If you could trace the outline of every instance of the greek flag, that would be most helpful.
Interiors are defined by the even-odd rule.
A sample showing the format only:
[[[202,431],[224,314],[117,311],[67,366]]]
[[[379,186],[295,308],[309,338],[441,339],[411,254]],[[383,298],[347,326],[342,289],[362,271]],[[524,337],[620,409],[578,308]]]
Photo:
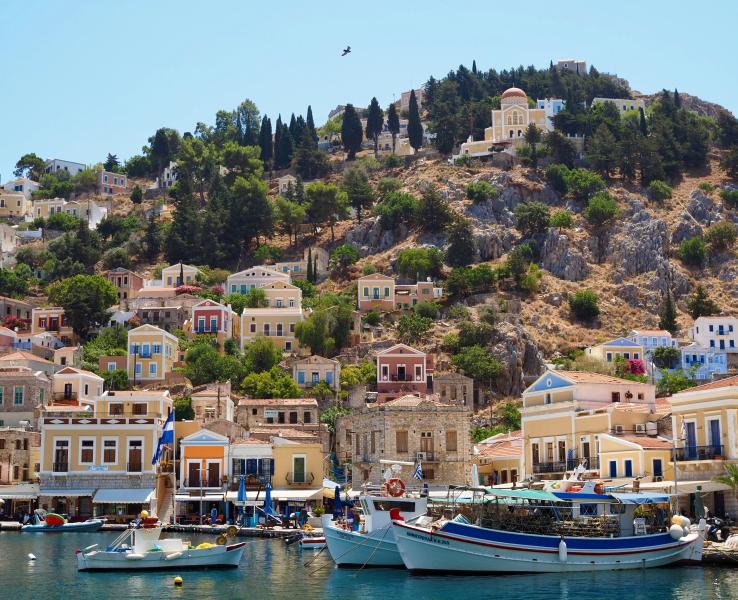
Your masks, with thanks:
[[[174,410],[172,410],[164,424],[161,435],[158,441],[156,451],[152,459],[152,465],[156,465],[159,461],[161,456],[162,448],[165,444],[174,444]]]
[[[413,475],[414,479],[418,480],[422,480],[423,478],[423,474],[422,467],[420,461],[419,461],[416,466],[416,467],[415,471]]]
[[[681,425],[681,437],[682,441],[686,440],[687,438],[687,426],[683,416],[682,418]]]

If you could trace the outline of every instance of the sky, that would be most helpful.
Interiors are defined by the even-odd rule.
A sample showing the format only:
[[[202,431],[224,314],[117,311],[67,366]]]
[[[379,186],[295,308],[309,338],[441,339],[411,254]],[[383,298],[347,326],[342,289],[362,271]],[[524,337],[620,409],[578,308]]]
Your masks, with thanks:
[[[722,105],[738,115],[738,79],[736,75],[738,1],[707,1],[699,11],[682,0],[599,2],[572,0],[562,3],[481,1],[375,2],[203,0],[0,0],[0,66],[4,82],[0,96],[0,180],[8,181],[18,158],[26,152],[90,164],[103,161],[109,151],[124,160],[137,153],[159,126],[190,132],[199,120],[212,125],[217,109],[233,109],[247,97],[275,121],[277,114],[305,113],[309,103],[319,126],[333,107],[350,102],[365,107],[374,95],[384,107],[403,92],[475,59],[479,69],[501,69],[532,64],[541,68],[560,58],[581,58],[602,71],[628,78],[633,89],[646,93],[675,88]],[[339,56],[346,45],[353,47],[348,57]]]

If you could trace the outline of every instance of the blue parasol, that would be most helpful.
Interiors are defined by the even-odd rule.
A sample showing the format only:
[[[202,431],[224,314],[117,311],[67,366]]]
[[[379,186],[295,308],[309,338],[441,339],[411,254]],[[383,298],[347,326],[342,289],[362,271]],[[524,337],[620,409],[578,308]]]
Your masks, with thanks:
[[[239,507],[239,522],[243,523],[244,505],[246,499],[245,480],[244,475],[239,475],[239,485],[237,499],[237,503]]]
[[[271,515],[276,516],[272,507],[271,490],[272,489],[270,483],[267,483],[265,488],[264,511],[267,514]]]
[[[334,519],[341,517],[343,515],[343,511],[341,499],[340,494],[340,486],[336,485],[334,493],[333,514]]]

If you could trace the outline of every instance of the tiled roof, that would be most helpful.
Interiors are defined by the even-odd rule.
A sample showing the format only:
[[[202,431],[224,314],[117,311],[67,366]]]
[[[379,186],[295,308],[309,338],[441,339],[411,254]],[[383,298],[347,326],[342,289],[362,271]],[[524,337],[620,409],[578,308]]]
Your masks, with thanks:
[[[671,333],[665,330],[641,329],[634,329],[633,332],[640,335],[659,336],[666,336],[671,337]]]
[[[496,444],[477,446],[478,456],[485,458],[495,458],[499,459],[516,458],[520,457],[522,454],[522,438],[518,438],[516,439],[510,440],[494,443]]]
[[[504,432],[496,434],[485,439],[479,442],[480,445],[491,444],[491,443],[520,438],[522,435],[522,430],[515,430],[517,431]]]
[[[646,449],[673,449],[673,441],[658,437],[653,437],[629,435],[624,435],[622,436],[617,436],[618,438],[638,445]]]
[[[615,384],[623,384],[639,386],[647,385],[639,382],[624,379],[608,375],[583,371],[557,371],[557,373],[577,383],[592,383]]]
[[[683,390],[686,393],[696,391],[700,391],[714,389],[718,389],[726,387],[731,387],[738,386],[738,375],[729,377]]]
[[[318,405],[317,400],[313,398],[279,399],[250,399],[242,399],[238,402],[240,406],[306,406],[317,407]]]
[[[231,442],[232,445],[269,445],[269,442],[265,440],[252,438],[240,438],[242,439],[237,439]]]
[[[630,347],[637,346],[637,343],[629,339],[622,337],[620,337],[615,339],[605,342],[601,345],[605,347]]]
[[[18,351],[11,353],[7,354],[0,357],[0,361],[27,360],[31,360],[40,362],[44,363],[53,364],[52,362],[28,352],[22,351]]]

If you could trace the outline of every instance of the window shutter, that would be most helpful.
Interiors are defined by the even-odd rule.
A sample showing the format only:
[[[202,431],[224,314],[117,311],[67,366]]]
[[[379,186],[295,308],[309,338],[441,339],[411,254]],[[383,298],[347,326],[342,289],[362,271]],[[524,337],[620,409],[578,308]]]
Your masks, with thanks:
[[[246,462],[246,473],[251,474],[256,474],[257,472],[257,460],[255,459],[247,459]]]

